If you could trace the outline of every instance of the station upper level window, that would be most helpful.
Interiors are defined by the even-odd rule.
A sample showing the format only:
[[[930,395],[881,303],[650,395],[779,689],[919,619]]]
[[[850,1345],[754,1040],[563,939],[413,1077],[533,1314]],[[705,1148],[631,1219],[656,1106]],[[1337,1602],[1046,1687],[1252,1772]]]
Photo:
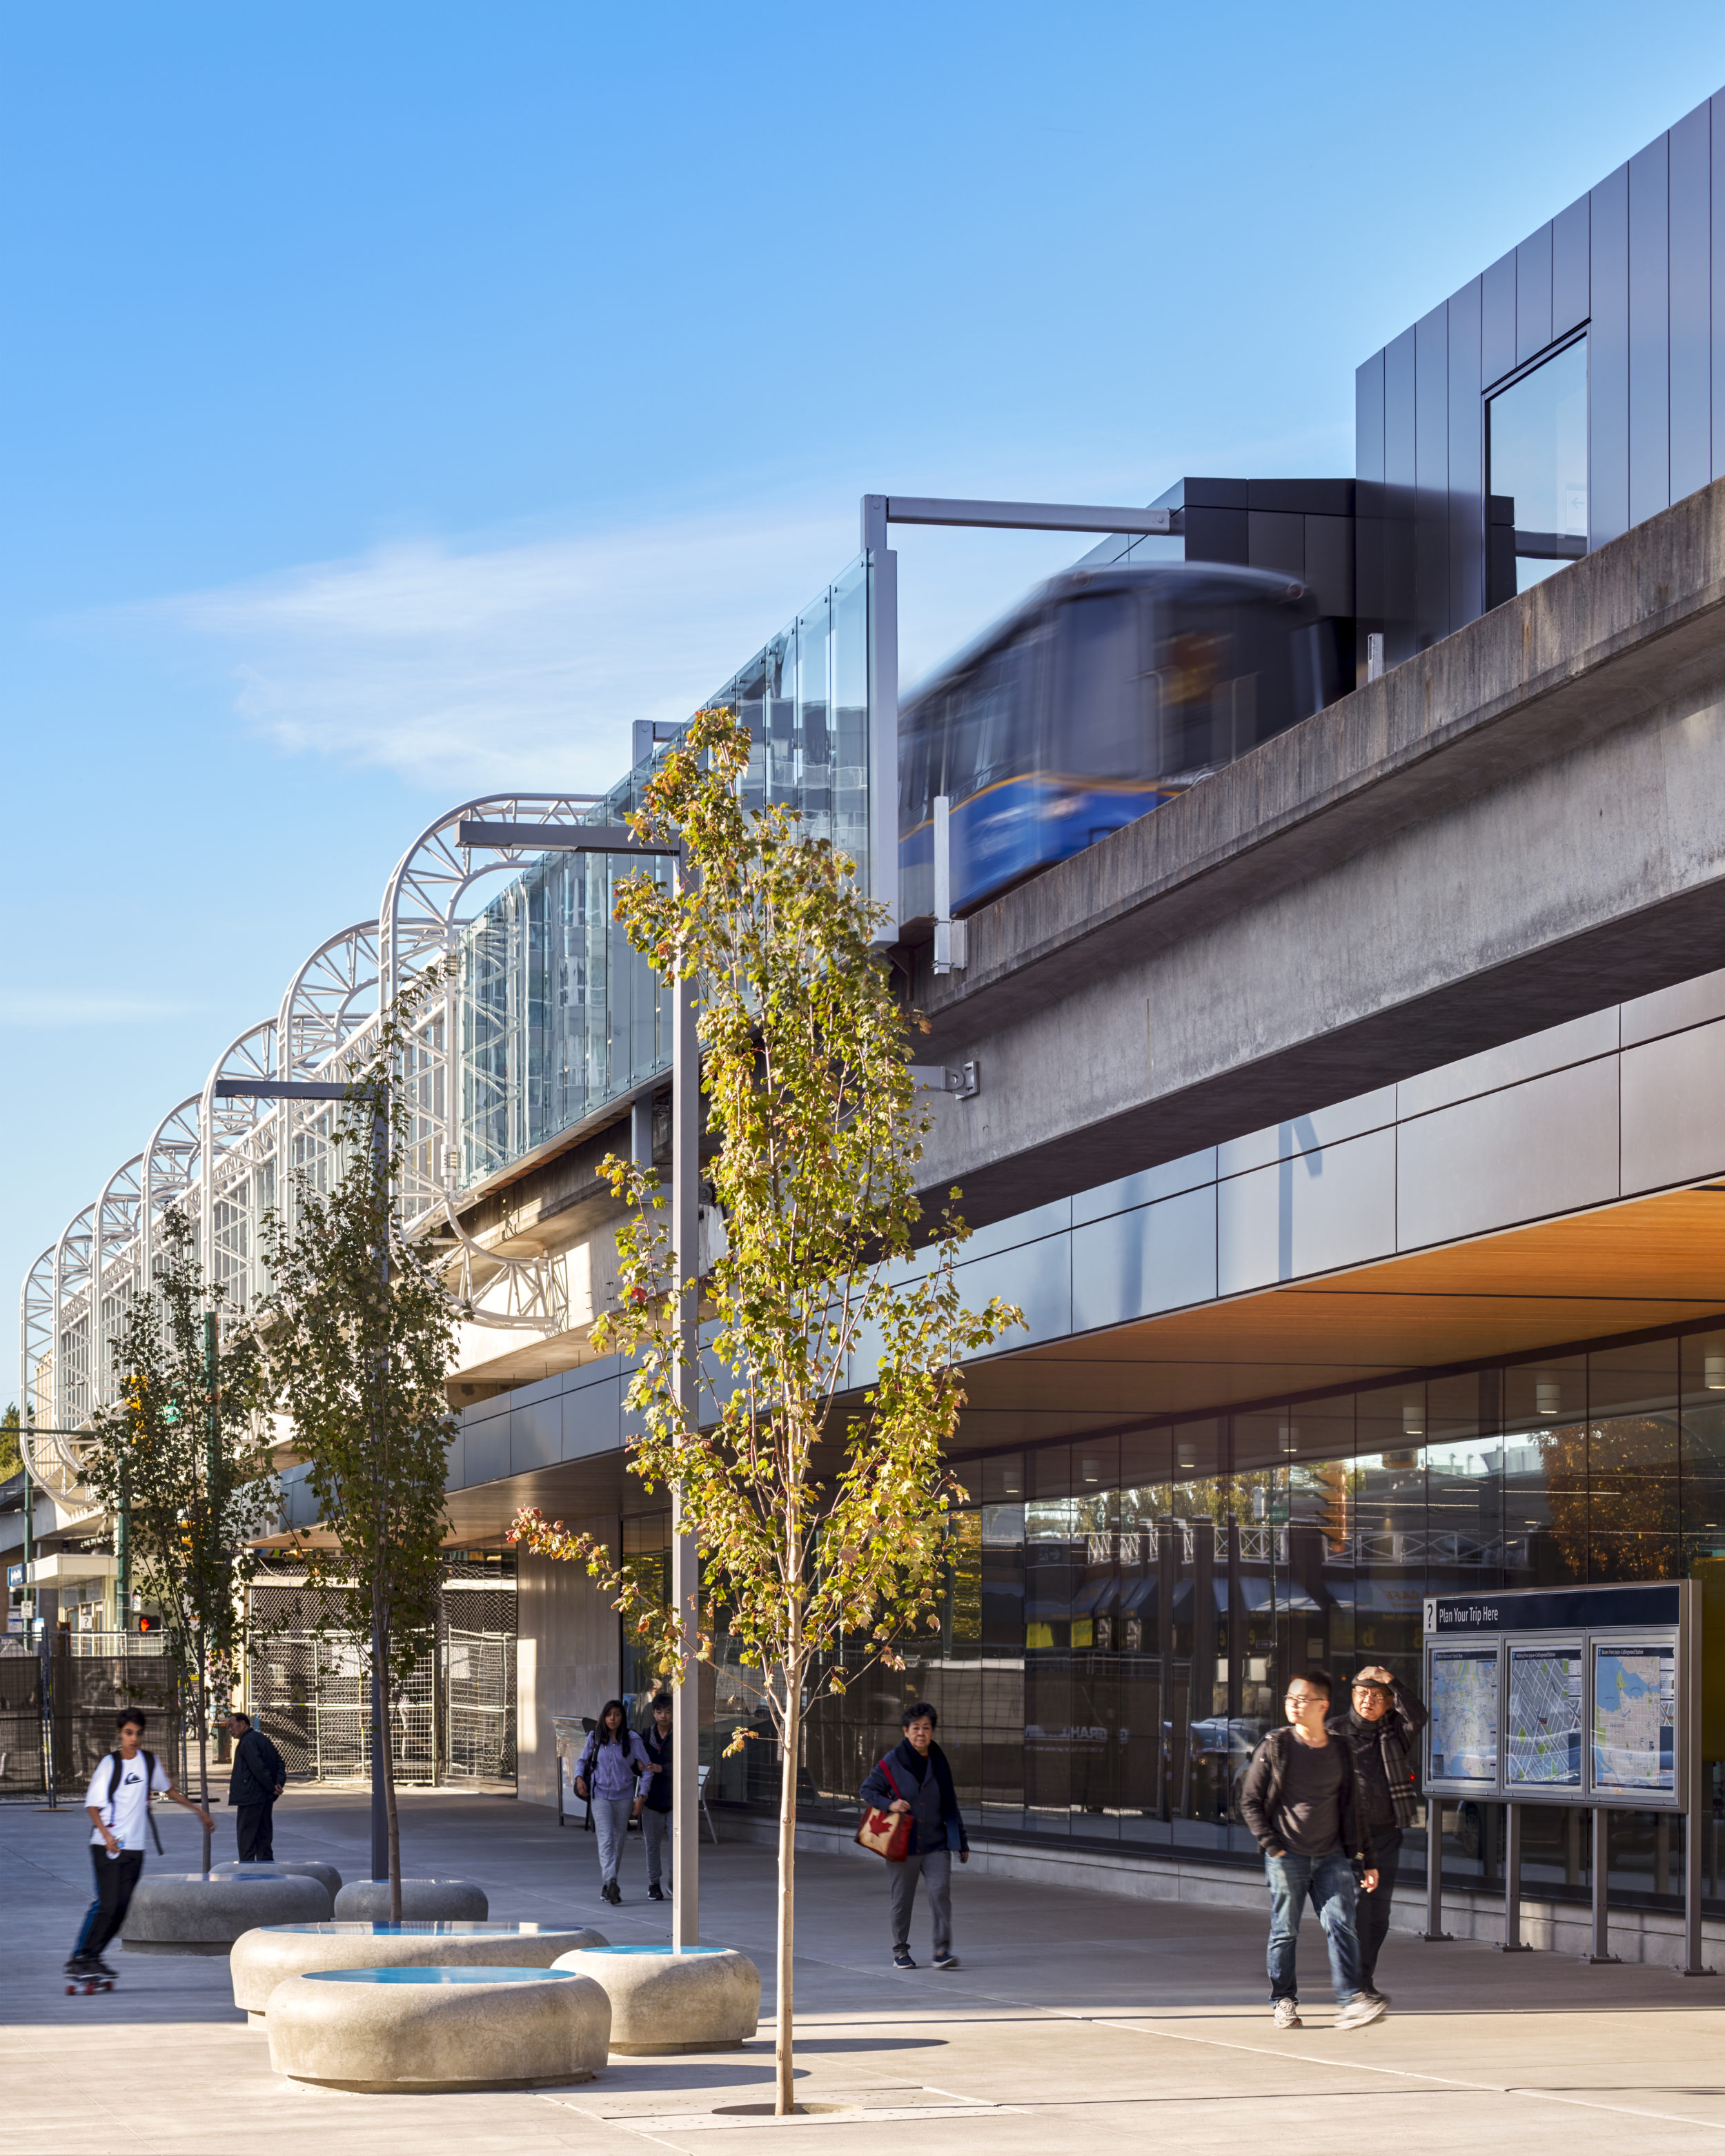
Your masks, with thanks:
[[[1587,339],[1583,336],[1488,401],[1488,488],[1494,541],[1507,524],[1513,530],[1513,590],[1520,593],[1586,552],[1588,527]],[[1509,597],[1508,580],[1494,563],[1492,603]]]

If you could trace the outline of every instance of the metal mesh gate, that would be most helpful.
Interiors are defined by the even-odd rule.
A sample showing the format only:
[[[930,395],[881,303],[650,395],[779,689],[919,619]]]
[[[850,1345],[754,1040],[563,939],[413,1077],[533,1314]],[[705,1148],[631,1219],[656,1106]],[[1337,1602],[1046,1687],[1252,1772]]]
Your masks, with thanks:
[[[403,1784],[432,1784],[450,1779],[512,1782],[516,1773],[516,1604],[513,1575],[495,1565],[452,1563],[441,1589],[435,1635],[392,1713],[391,1741],[395,1775]],[[264,1574],[252,1584],[248,1700],[258,1724],[280,1748],[292,1778],[336,1781],[363,1780],[368,1773],[370,1736],[369,1688],[360,1643],[318,1629],[319,1599],[299,1573]]]

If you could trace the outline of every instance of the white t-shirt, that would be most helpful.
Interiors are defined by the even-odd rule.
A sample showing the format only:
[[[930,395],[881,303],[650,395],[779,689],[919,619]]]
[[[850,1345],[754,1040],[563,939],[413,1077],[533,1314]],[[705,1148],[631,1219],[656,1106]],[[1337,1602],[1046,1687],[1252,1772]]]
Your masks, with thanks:
[[[125,1850],[145,1850],[149,1790],[146,1789],[146,1763],[141,1748],[132,1760],[120,1759],[120,1775],[111,1804],[107,1797],[116,1753],[107,1754],[98,1764],[86,1792],[85,1807],[100,1807],[100,1815]],[[172,1785],[169,1774],[158,1758],[151,1785],[156,1792],[167,1792]],[[92,1844],[104,1845],[101,1832],[92,1830]]]

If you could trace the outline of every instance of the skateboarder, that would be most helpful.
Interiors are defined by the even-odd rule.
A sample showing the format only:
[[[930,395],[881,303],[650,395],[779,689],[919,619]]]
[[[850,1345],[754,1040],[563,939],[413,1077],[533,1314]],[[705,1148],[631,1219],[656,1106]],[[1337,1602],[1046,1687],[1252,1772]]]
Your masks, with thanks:
[[[103,1958],[103,1949],[119,1932],[142,1868],[148,1806],[152,1791],[167,1795],[197,1816],[207,1831],[213,1831],[213,1820],[207,1811],[177,1789],[166,1764],[141,1747],[147,1718],[141,1710],[129,1707],[118,1714],[119,1747],[100,1761],[86,1792],[85,1808],[92,1825],[91,1854],[96,1893],[85,1918],[65,1974],[74,1981],[111,1983],[115,1973]]]

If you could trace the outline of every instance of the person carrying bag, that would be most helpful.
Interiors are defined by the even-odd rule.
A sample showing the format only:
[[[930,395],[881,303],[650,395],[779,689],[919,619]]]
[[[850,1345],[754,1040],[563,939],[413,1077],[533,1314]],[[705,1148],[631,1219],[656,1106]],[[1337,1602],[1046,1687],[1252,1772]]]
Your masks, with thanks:
[[[917,1881],[927,1885],[933,1931],[933,1966],[952,1970],[960,1966],[951,1944],[951,1866],[955,1848],[961,1863],[968,1862],[968,1840],[947,1762],[933,1734],[938,1716],[932,1704],[917,1702],[903,1716],[904,1740],[872,1769],[862,1785],[861,1799],[870,1809],[855,1837],[861,1845],[875,1849],[888,1861],[894,1967],[905,1970],[916,1966],[909,1952],[909,1931]]]

